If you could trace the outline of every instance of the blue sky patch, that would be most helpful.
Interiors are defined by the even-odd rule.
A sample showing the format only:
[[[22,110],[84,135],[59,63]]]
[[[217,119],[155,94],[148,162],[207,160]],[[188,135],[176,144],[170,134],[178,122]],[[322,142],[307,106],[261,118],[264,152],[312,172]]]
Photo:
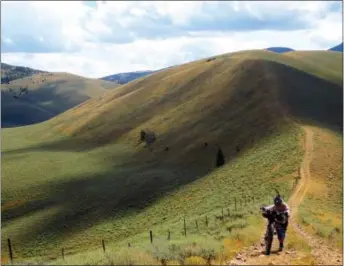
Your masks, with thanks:
[[[84,1],[84,5],[85,4],[90,7],[95,8],[96,8],[97,4],[96,1]]]

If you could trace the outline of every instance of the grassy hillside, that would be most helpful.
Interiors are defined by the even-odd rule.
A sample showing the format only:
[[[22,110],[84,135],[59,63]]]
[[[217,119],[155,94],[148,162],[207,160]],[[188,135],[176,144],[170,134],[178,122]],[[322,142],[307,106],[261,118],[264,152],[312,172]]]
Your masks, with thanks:
[[[211,254],[219,262],[232,256],[244,246],[258,240],[264,228],[263,219],[258,216],[258,206],[271,201],[274,187],[278,187],[287,200],[297,181],[299,167],[303,153],[301,145],[303,135],[296,121],[341,134],[342,120],[342,89],[321,66],[312,65],[307,57],[299,58],[263,51],[246,51],[198,61],[165,70],[117,88],[102,97],[94,98],[44,123],[28,127],[2,130],[2,245],[5,247],[7,237],[12,239],[18,260],[30,257],[58,259],[62,246],[73,263],[110,263],[108,256],[96,255],[86,261],[85,252],[72,258],[73,254],[101,248],[101,240],[105,239],[108,250],[138,255],[124,258],[126,264],[131,260],[149,263],[158,259],[189,262],[208,258]],[[147,128],[155,132],[158,139],[148,148],[139,143],[140,130]],[[214,168],[218,146],[223,152],[227,162],[222,168]],[[291,236],[288,243],[290,248],[296,248],[308,252],[300,239]],[[183,218],[186,218],[187,236],[183,235]],[[153,230],[154,242],[150,245],[149,230]],[[171,233],[171,240],[167,240],[168,229]],[[8,252],[4,247],[2,257]]]
[[[65,73],[40,73],[32,76],[14,80],[7,84],[3,84],[1,89],[2,97],[1,107],[2,113],[2,127],[8,127],[28,125],[44,121],[61,113],[93,97],[104,95],[109,89],[116,87],[116,84],[94,79],[89,79]]]
[[[284,54],[287,56],[306,63],[308,66],[312,66],[312,69],[318,69],[314,71],[314,73],[323,77],[330,81],[333,81],[340,85],[342,84],[343,66],[342,67],[343,61],[343,55],[339,53],[326,51],[298,51],[296,52],[291,52]]]
[[[7,84],[13,80],[22,78],[36,74],[43,73],[47,73],[47,72],[30,68],[26,67],[10,65],[9,64],[1,63],[1,84]]]
[[[335,133],[326,129],[313,128],[315,135],[314,157],[311,166],[311,171],[313,179],[306,198],[301,207],[302,216],[300,218],[301,222],[306,228],[308,232],[312,233],[324,238],[333,245],[339,247],[342,251],[343,239],[342,229],[343,223],[342,217],[343,213],[342,206],[343,189],[342,184],[343,179],[342,166],[342,156],[343,138],[342,134]],[[312,209],[308,206],[314,206]]]
[[[167,231],[171,231],[172,242],[181,247],[200,242],[198,249],[206,248],[205,255],[218,246],[222,246],[224,240],[229,241],[227,245],[228,254],[235,251],[231,246],[231,241],[240,233],[240,246],[256,240],[263,229],[257,231],[250,239],[241,234],[239,230],[263,221],[254,217],[259,205],[263,203],[267,204],[273,194],[272,187],[278,187],[287,197],[294,184],[301,153],[298,144],[300,133],[297,128],[291,128],[278,136],[268,138],[237,159],[231,162],[223,168],[201,176],[195,170],[171,165],[160,160],[159,165],[133,160],[134,151],[130,146],[115,144],[93,149],[75,142],[62,144],[61,136],[46,136],[47,128],[38,125],[20,129],[6,129],[3,133],[3,181],[2,214],[3,234],[2,238],[3,256],[7,256],[6,238],[11,237],[17,259],[39,256],[58,258],[62,247],[66,248],[66,255],[80,252],[89,249],[94,250],[100,247],[101,239],[105,239],[108,248],[118,249],[130,242],[132,246],[144,250],[150,249],[148,234],[149,230],[153,230],[155,244],[160,247],[162,241],[168,246],[166,241]],[[255,202],[246,210],[242,210],[244,202],[255,197]],[[187,240],[182,234],[184,216],[187,220]],[[221,208],[224,208],[226,219],[221,221]],[[206,214],[209,220],[208,229],[204,222]],[[196,230],[195,220],[198,220],[200,233]],[[170,255],[174,258],[178,258],[178,251]],[[236,198],[238,211],[235,211],[234,198]],[[206,245],[209,240],[214,246]],[[229,206],[231,215],[227,218]],[[37,135],[41,136],[41,140],[37,141]],[[246,222],[246,217],[253,219]]]
[[[340,129],[342,122],[341,107],[342,87],[324,78],[331,79],[322,67],[315,66],[308,70],[307,66],[312,65],[307,58],[296,60],[288,56],[262,51],[252,51],[220,56],[209,62],[205,60],[191,63],[154,74],[144,79],[126,84],[102,99],[94,99],[85,103],[81,108],[74,108],[52,121],[56,128],[67,134],[73,135],[96,142],[105,143],[123,138],[134,144],[137,141],[140,129],[153,128],[160,136],[155,146],[165,142],[167,146],[181,139],[175,140],[175,135],[180,136],[182,132],[188,132],[188,136],[183,138],[186,145],[189,138],[193,140],[191,146],[206,139],[210,141],[223,140],[219,134],[226,134],[227,142],[231,142],[231,147],[238,145],[244,147],[255,138],[269,134],[270,128],[282,123],[287,111],[302,121],[334,127]],[[333,63],[337,65],[337,57]]]

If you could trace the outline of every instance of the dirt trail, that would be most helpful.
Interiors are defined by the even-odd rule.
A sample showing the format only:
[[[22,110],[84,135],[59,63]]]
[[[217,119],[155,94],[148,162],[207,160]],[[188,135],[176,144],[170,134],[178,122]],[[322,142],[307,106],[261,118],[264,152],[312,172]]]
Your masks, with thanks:
[[[342,255],[336,250],[329,247],[324,240],[314,236],[311,236],[305,232],[297,222],[296,218],[298,212],[298,208],[305,196],[308,188],[311,177],[310,165],[312,160],[314,143],[313,142],[313,131],[308,127],[303,127],[305,134],[305,139],[304,146],[305,152],[303,160],[300,167],[300,178],[297,186],[289,200],[288,204],[289,204],[291,211],[290,225],[296,233],[300,235],[305,239],[312,250],[311,253],[315,260],[316,265],[343,265],[342,260]],[[283,265],[291,264],[300,257],[297,250],[288,250],[281,252],[275,252],[278,248],[278,241],[274,240],[272,250],[272,256],[266,256],[262,253],[265,249],[262,237],[261,242],[243,250],[236,257],[236,258],[229,262],[229,265],[262,265],[267,264],[274,265],[285,264]]]

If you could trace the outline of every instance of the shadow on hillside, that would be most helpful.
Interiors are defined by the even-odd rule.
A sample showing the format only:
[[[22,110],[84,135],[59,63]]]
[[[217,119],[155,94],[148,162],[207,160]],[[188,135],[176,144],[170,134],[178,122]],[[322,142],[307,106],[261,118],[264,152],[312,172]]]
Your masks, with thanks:
[[[222,105],[205,112],[202,120],[192,121],[177,128],[171,128],[170,132],[159,137],[150,149],[140,149],[132,156],[128,156],[123,164],[114,165],[112,156],[104,156],[104,161],[110,166],[106,171],[86,176],[66,177],[65,182],[51,182],[38,188],[49,196],[44,200],[5,211],[2,215],[2,221],[5,222],[55,206],[59,208],[56,214],[45,220],[44,224],[37,224],[22,236],[22,241],[27,244],[48,232],[62,239],[73,233],[78,233],[103,221],[137,214],[169,193],[204,176],[214,170],[215,157],[218,144],[224,152],[227,163],[237,156],[244,156],[245,151],[269,136],[279,134],[285,124],[282,120],[284,113],[280,110],[272,93],[268,83],[263,79],[258,79],[267,71],[281,75],[281,86],[287,86],[285,90],[281,88],[281,101],[288,107],[290,112],[303,122],[316,124],[338,130],[342,125],[342,89],[335,85],[294,69],[275,63],[262,63],[258,61],[253,63],[252,69],[241,76],[240,88],[229,92],[230,96],[224,95]],[[26,152],[47,151],[73,151],[80,152],[98,148],[101,144],[80,142],[75,139],[69,139],[50,143],[44,143],[39,146],[6,152],[2,155]],[[137,234],[142,229],[128,223],[126,231],[114,230],[111,236],[118,241],[127,234]],[[198,128],[208,128],[207,132],[199,132]],[[117,131],[112,131],[113,136],[118,138]],[[134,124],[138,125],[143,121],[137,120]],[[254,87],[251,81],[258,80]],[[240,153],[236,152],[236,147],[240,147]],[[205,147],[203,142],[208,142],[209,146]],[[165,151],[165,146],[169,146],[169,151]]]
[[[328,81],[301,71],[291,67],[276,63],[274,63],[269,67],[274,68],[274,72],[282,73],[278,75],[281,86],[280,95],[280,100],[281,102],[290,114],[302,123],[330,129],[342,134],[343,132],[343,88],[335,83],[332,83]]]
[[[91,98],[83,94],[82,91],[84,89],[84,85],[76,84],[67,84],[67,81],[61,80],[51,82],[47,82],[38,89],[30,90],[30,85],[28,94],[21,95],[19,98],[13,98],[14,94],[8,91],[1,91],[1,102],[2,128],[29,125],[39,123],[47,120],[67,110],[76,106],[81,103]],[[15,91],[20,90],[14,88]],[[24,107],[29,108],[31,109],[25,109]]]
[[[2,220],[3,224],[25,216],[28,216],[57,207],[57,212],[32,226],[22,235],[16,237],[15,241],[26,247],[31,245],[35,241],[43,236],[51,236],[61,241],[75,233],[79,233],[109,219],[118,219],[137,214],[158,200],[166,194],[198,178],[195,173],[184,169],[177,169],[162,163],[153,165],[148,163],[140,165],[128,161],[124,164],[113,167],[93,175],[66,177],[68,181],[50,182],[46,184],[29,188],[26,193],[35,193],[35,191],[43,191],[48,198],[31,202],[2,212]],[[115,226],[110,226],[112,231],[111,236],[106,234],[107,238],[111,237],[117,241],[126,236],[126,232],[133,234],[141,232],[142,227],[138,227],[133,223],[126,224],[125,232],[120,229],[122,225],[118,221],[114,221]],[[94,241],[98,240],[102,235],[94,235]],[[50,241],[48,237],[41,241]],[[107,158],[110,164],[112,158]]]
[[[240,77],[233,82],[229,78],[228,88],[233,94],[226,91],[217,91],[223,94],[223,105],[226,109],[228,117],[233,113],[243,116],[235,110],[240,108],[240,104],[244,105],[259,93],[264,93],[264,97],[271,97],[272,91],[279,93],[279,100],[290,113],[300,122],[330,129],[342,133],[343,119],[342,115],[343,101],[343,90],[341,86],[295,68],[271,61],[257,60],[247,60],[248,64],[242,64],[235,74]],[[140,81],[132,88],[134,84],[130,85],[130,92],[140,88],[133,97],[126,97],[116,102],[115,108],[107,110],[91,119],[88,124],[81,127],[74,133],[79,136],[87,132],[99,136],[99,143],[104,144],[117,139],[148,121],[158,113],[163,113],[171,107],[175,108],[197,96],[198,88],[209,82],[212,76],[223,70],[221,62],[210,69],[203,70],[196,76],[185,82],[176,83],[161,97],[150,104],[143,104],[146,100],[138,101],[138,99],[147,99],[148,95],[154,94],[159,87],[159,78],[163,78],[163,71],[159,77],[152,76]],[[110,112],[116,113],[116,109],[127,108],[127,106],[137,106],[137,108],[132,108],[124,114],[110,117]],[[265,76],[270,74],[275,77],[271,80],[261,81]],[[270,105],[278,100],[270,98],[270,103],[262,98],[266,105]],[[111,130],[103,125],[109,122],[112,124]],[[222,115],[223,122],[228,120]],[[205,111],[205,115],[213,115]],[[215,112],[219,113],[220,106]]]
[[[97,143],[93,143],[89,141],[84,141],[80,139],[72,138],[64,138],[59,140],[50,142],[45,142],[37,146],[29,146],[29,147],[12,150],[10,150],[2,151],[2,155],[9,155],[13,156],[18,154],[32,152],[50,151],[67,152],[69,151],[74,152],[86,152],[103,146],[105,145],[100,145]]]

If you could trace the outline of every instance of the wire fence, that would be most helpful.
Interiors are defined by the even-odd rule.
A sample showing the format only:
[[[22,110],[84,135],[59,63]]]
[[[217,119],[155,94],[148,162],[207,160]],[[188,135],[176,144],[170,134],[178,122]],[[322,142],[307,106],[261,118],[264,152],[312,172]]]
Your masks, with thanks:
[[[174,235],[182,233],[186,240],[189,235],[199,234],[207,230],[211,223],[213,221],[218,222],[233,221],[239,218],[246,219],[250,216],[259,214],[259,210],[258,206],[272,204],[273,196],[267,195],[268,196],[258,198],[254,196],[243,196],[239,198],[235,197],[231,200],[231,204],[227,204],[210,212],[204,213],[196,218],[193,215],[190,219],[186,216],[180,220],[180,230],[173,232],[169,227],[166,231],[165,236],[161,236],[161,232],[157,233],[151,229],[147,231],[147,243],[154,244],[158,233],[159,241],[165,238],[165,241],[171,241],[173,236]],[[15,264],[16,257],[15,256],[15,250],[20,250],[19,246],[14,246],[10,238],[8,238],[7,241],[8,261],[3,261],[3,264]],[[76,254],[73,252],[69,252],[65,247],[61,247],[61,251],[60,256],[49,256],[56,259],[59,257],[65,260],[67,255]],[[104,253],[108,252],[107,243],[103,238],[98,245],[95,245],[95,249],[101,248]],[[127,241],[127,247],[130,248],[135,244]],[[20,256],[18,260],[22,261],[25,259]],[[215,218],[215,220],[211,220],[211,216]]]

